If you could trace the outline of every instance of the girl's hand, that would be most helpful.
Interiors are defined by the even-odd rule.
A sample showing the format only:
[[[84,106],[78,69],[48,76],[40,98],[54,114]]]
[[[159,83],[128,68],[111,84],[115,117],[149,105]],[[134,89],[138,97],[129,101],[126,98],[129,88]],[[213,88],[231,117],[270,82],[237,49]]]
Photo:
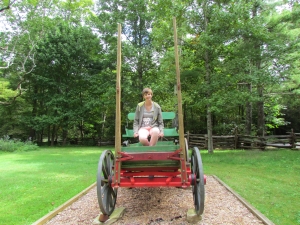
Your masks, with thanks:
[[[134,138],[138,137],[139,136],[138,133],[134,133]]]
[[[162,133],[161,131],[159,134],[159,137],[163,137],[164,135],[163,131]]]

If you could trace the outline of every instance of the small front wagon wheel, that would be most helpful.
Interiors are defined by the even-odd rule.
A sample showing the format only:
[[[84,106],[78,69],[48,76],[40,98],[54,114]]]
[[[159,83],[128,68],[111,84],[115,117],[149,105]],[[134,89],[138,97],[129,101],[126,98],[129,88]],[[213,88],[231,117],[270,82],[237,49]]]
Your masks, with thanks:
[[[193,194],[194,204],[197,215],[202,215],[204,210],[205,193],[204,182],[204,175],[203,170],[202,161],[199,149],[196,147],[194,147],[192,152],[191,161],[191,167],[192,173],[194,177],[193,188],[192,186]]]
[[[111,187],[111,180],[114,174],[114,157],[113,153],[109,150],[106,150],[101,154],[98,165],[97,180],[97,192],[98,202],[101,212],[105,215],[111,215],[114,210],[117,197],[117,189]]]

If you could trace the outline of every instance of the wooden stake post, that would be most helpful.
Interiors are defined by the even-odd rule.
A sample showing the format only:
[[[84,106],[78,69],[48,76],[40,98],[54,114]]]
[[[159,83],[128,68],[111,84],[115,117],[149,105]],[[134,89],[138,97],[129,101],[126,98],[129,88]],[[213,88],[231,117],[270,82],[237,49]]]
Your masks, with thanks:
[[[117,52],[117,69],[116,88],[116,111],[115,130],[115,155],[117,158],[120,157],[121,147],[121,107],[120,109],[121,96],[121,69],[121,24],[118,24],[118,33]],[[114,177],[118,179],[114,182],[118,184],[120,183],[120,167],[118,166],[119,167],[115,167],[115,175]]]
[[[174,38],[175,63],[176,67],[177,87],[178,110],[179,130],[179,139],[180,149],[182,149],[182,154],[180,155],[181,159],[181,161],[186,159],[185,143],[184,138],[184,125],[183,121],[182,104],[181,88],[180,75],[179,60],[178,51],[177,34],[176,23],[176,19],[174,16],[173,20]],[[182,174],[181,179],[182,177],[182,183],[184,183],[187,181],[186,172],[186,168],[182,168],[182,164],[183,165],[181,162],[181,170]]]

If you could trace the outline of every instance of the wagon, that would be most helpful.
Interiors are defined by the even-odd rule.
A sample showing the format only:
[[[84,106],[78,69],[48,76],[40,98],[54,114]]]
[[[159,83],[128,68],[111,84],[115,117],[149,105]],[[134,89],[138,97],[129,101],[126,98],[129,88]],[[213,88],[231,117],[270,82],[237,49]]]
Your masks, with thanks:
[[[118,25],[118,48],[116,98],[116,121],[115,144],[115,152],[108,150],[103,151],[99,159],[97,175],[97,194],[99,206],[102,213],[99,219],[102,222],[108,219],[114,210],[117,198],[117,192],[118,188],[164,187],[191,188],[193,197],[195,213],[200,216],[204,210],[205,189],[204,187],[206,180],[203,170],[201,157],[199,149],[195,147],[191,150],[189,150],[187,141],[184,136],[181,97],[180,78],[177,48],[176,19],[173,19],[174,25],[175,57],[177,77],[177,87],[178,107],[177,112],[179,125],[179,129],[173,127],[164,129],[164,138],[158,142],[155,146],[143,146],[139,143],[131,144],[127,141],[122,145],[122,139],[128,139],[133,138],[133,130],[126,128],[125,133],[121,136],[120,113],[121,88],[120,84],[121,38],[121,24]],[[162,112],[163,120],[174,120],[176,116],[176,112]],[[127,116],[128,120],[133,120],[135,114],[130,112]]]

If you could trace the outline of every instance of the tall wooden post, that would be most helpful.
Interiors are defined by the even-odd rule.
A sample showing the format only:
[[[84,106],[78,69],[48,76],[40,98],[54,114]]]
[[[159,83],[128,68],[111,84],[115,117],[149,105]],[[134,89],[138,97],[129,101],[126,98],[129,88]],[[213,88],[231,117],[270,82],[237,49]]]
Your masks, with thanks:
[[[182,149],[182,154],[180,154],[181,160],[186,160],[185,142],[184,139],[184,129],[182,103],[181,89],[180,76],[180,71],[179,62],[178,49],[177,36],[176,19],[174,16],[173,20],[174,38],[175,63],[176,67],[177,87],[178,110],[179,130],[179,139],[180,149]],[[186,168],[182,168],[182,162],[181,164],[181,168],[182,174],[181,178],[183,183],[187,182],[186,172]]]
[[[120,154],[121,150],[121,109],[120,105],[121,101],[121,81],[120,76],[121,78],[121,24],[118,24],[118,32],[117,51],[117,69],[116,88],[116,109],[115,128],[115,157],[118,158]],[[119,184],[120,182],[120,167],[118,166],[119,167],[115,167],[115,174],[118,179],[118,180],[114,181]]]

